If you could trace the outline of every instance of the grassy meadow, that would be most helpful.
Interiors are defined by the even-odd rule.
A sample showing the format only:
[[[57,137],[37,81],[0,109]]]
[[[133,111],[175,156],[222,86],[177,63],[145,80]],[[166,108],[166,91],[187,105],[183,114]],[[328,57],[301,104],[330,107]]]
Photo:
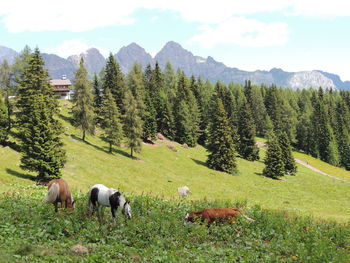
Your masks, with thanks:
[[[105,209],[105,222],[99,223],[96,217],[88,218],[86,214],[86,202],[85,195],[76,195],[77,208],[73,213],[61,210],[55,215],[53,207],[41,203],[47,190],[42,186],[16,186],[16,190],[11,190],[0,199],[0,217],[2,222],[0,226],[0,262],[318,262],[350,262],[350,225],[323,221],[314,222],[311,217],[302,217],[287,213],[262,209],[258,206],[246,207],[244,212],[256,221],[249,222],[241,218],[230,224],[206,226],[199,224],[189,227],[183,226],[183,219],[186,211],[209,207],[235,206],[241,204],[230,202],[202,200],[198,201],[191,201],[175,199],[166,200],[150,196],[132,196],[133,219],[126,221],[120,213],[117,214],[117,224],[113,225],[108,214],[109,210]],[[76,254],[70,250],[75,244],[80,244],[88,248],[89,254]]]
[[[155,145],[145,144],[137,160],[129,158],[129,150],[124,147],[116,148],[112,154],[108,153],[108,145],[100,137],[99,130],[95,136],[87,136],[87,142],[82,142],[80,132],[70,124],[69,109],[71,103],[61,100],[61,118],[65,128],[63,139],[67,153],[67,163],[63,171],[63,178],[68,181],[77,199],[77,209],[71,214],[61,211],[55,216],[53,207],[41,204],[47,188],[35,185],[32,180],[35,174],[20,169],[20,154],[9,147],[0,147],[0,256],[0,262],[25,262],[109,262],[113,261],[138,262],[221,262],[230,262],[349,262],[350,235],[348,222],[350,218],[350,172],[334,167],[301,153],[295,153],[296,157],[327,173],[344,179],[344,181],[332,179],[298,164],[298,176],[287,176],[278,181],[261,176],[265,149],[261,149],[261,161],[254,162],[238,159],[238,174],[231,175],[209,169],[205,164],[207,153],[203,147],[185,148],[175,142],[158,140]],[[84,215],[86,207],[86,194],[90,186],[97,183],[120,189],[130,199],[134,218],[127,223],[120,219],[116,227],[109,223],[109,209],[105,211],[107,222],[99,224],[96,218],[90,219]],[[186,212],[207,207],[233,206],[238,203],[243,203],[247,214],[257,220],[251,224],[240,219],[232,225],[214,226],[208,228],[204,226],[184,227],[182,221]],[[69,248],[78,243],[87,246],[90,252],[87,256],[76,256]],[[177,187],[188,185],[192,193],[187,199],[178,198]]]

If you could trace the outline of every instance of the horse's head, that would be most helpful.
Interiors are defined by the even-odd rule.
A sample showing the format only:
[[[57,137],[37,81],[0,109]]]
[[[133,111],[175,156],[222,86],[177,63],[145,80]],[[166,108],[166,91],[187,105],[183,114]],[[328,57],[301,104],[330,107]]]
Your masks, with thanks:
[[[73,197],[71,193],[70,198],[67,199],[67,209],[70,210],[74,210],[75,208],[75,199],[74,201]]]
[[[187,213],[184,220],[184,224],[185,226],[189,226],[193,225],[194,221],[193,213]]]
[[[131,209],[129,201],[126,201],[124,204],[122,211],[123,214],[129,219],[131,219]]]

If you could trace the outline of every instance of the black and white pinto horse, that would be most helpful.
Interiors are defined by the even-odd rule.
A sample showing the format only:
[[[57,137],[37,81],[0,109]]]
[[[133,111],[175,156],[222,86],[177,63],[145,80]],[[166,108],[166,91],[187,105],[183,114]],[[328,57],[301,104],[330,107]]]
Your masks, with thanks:
[[[97,184],[92,186],[89,192],[88,198],[89,202],[89,208],[91,216],[97,207],[98,212],[98,216],[102,219],[102,207],[110,207],[114,223],[116,218],[115,213],[119,207],[122,209],[122,213],[129,219],[131,219],[131,208],[129,202],[125,198],[117,189],[109,188],[101,184]]]

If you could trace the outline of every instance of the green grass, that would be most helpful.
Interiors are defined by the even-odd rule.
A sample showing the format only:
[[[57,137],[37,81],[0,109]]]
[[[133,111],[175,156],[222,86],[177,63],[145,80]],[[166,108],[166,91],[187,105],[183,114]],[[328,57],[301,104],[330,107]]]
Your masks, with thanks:
[[[344,222],[350,220],[350,180],[338,181],[314,172],[302,166],[298,166],[297,177],[287,176],[281,180],[273,180],[260,176],[264,166],[262,161],[252,163],[238,158],[238,174],[231,175],[209,169],[205,164],[207,154],[204,148],[199,146],[187,149],[176,143],[157,141],[157,146],[144,145],[141,153],[136,156],[141,160],[134,160],[129,157],[129,150],[125,148],[119,148],[109,155],[107,145],[97,136],[87,136],[88,143],[81,142],[80,132],[68,123],[70,102],[61,101],[62,114],[65,130],[63,138],[67,152],[68,161],[63,172],[63,178],[67,180],[73,189],[87,192],[90,186],[96,183],[102,183],[108,186],[120,189],[127,194],[138,195],[144,194],[162,197],[166,199],[177,197],[177,187],[185,185],[189,186],[192,193],[188,200],[201,200],[205,197],[209,200],[247,201],[249,207],[257,204],[267,209],[291,211],[303,215],[312,215],[318,218],[329,218]],[[19,166],[20,154],[7,147],[0,149],[0,191],[11,189],[11,183],[26,185],[34,183],[28,179],[32,174],[22,170]],[[166,146],[171,143],[179,152],[174,152]],[[264,149],[261,153],[262,160],[264,155]],[[304,155],[300,157],[308,157]]]
[[[348,224],[329,222],[314,222],[312,218],[262,209],[258,206],[244,208],[249,217],[255,218],[255,222],[249,222],[241,218],[231,224],[213,225],[209,228],[200,224],[189,227],[183,226],[183,219],[186,212],[207,207],[234,207],[238,203],[204,200],[191,202],[177,199],[165,200],[161,198],[149,196],[131,196],[133,219],[126,222],[119,212],[116,226],[111,223],[109,210],[105,209],[105,221],[101,225],[95,217],[89,218],[85,216],[86,210],[86,195],[75,193],[78,208],[72,212],[61,210],[55,215],[53,205],[46,205],[42,203],[46,190],[43,186],[24,186],[16,185],[4,194],[0,194],[0,262],[194,262],[338,262],[349,262],[350,254],[350,229]],[[71,251],[71,247],[79,243],[89,249],[89,254],[77,255]]]

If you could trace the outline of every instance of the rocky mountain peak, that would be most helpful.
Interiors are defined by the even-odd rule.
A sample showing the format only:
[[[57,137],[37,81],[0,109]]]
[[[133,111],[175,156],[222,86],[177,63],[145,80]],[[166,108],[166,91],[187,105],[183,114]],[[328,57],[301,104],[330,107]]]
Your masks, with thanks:
[[[124,73],[128,72],[131,69],[135,62],[139,63],[144,69],[148,64],[149,64],[153,65],[154,63],[152,56],[148,53],[146,52],[144,48],[133,42],[127,46],[122,47],[119,51],[115,56],[116,60],[120,63],[121,69]]]

